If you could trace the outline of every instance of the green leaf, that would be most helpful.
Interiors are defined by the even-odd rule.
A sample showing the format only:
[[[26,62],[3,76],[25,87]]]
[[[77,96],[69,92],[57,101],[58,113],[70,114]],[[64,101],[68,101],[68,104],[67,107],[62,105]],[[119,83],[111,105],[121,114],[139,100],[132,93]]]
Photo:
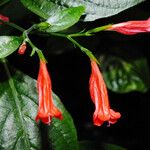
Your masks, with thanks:
[[[53,95],[53,97],[56,101],[55,100],[55,104],[63,113],[63,119],[62,121],[58,121],[58,119],[53,118],[53,124],[50,125],[49,135],[49,139],[52,141],[52,145],[54,149],[55,150],[63,150],[61,149],[70,150],[78,150],[78,144],[76,130],[74,126],[73,121],[71,117],[64,107],[63,106],[59,99],[56,95]]]
[[[92,21],[98,19],[107,17],[117,14],[122,11],[134,6],[142,2],[146,0],[87,0],[89,1],[85,0],[82,0],[82,2],[80,2],[77,0],[76,1],[75,3],[73,0],[72,0],[74,5],[77,3],[86,7],[86,16],[84,20],[85,21]]]
[[[84,21],[92,21],[97,19],[106,17],[114,15],[124,10],[136,5],[146,0],[116,0],[93,0],[53,0],[21,0],[21,1],[24,5],[26,7],[33,12],[43,18],[47,19],[51,16],[52,16],[61,10],[72,7],[83,6],[86,8],[85,11],[85,17]]]
[[[76,7],[68,8],[64,10],[57,12],[59,13],[53,14],[53,15],[49,17],[47,21],[50,25],[49,29],[47,29],[47,32],[56,32],[61,31],[70,27],[73,25],[77,22],[78,22],[80,18],[84,11],[84,7],[80,6],[78,7]]]
[[[49,17],[63,9],[65,8],[60,4],[60,5],[55,4],[55,0],[54,1],[48,0],[20,0],[26,8],[27,8],[31,11],[43,18],[46,19],[50,18]]]
[[[9,69],[7,64],[4,62],[4,67],[0,63],[0,75],[1,73],[0,80],[0,149],[3,150],[41,150],[41,140],[45,141],[48,139],[41,139],[41,135],[40,133],[44,131],[39,129],[39,125],[35,122],[35,118],[37,113],[38,101],[36,85],[36,81],[28,76],[20,72],[13,69]],[[77,150],[77,137],[75,128],[71,117],[62,104],[57,96],[53,94],[54,101],[56,105],[60,108],[63,113],[64,120],[53,119],[51,125],[46,127],[49,138],[49,144],[51,144],[55,150],[66,149],[70,150],[73,146]]]
[[[105,56],[101,62],[101,65],[105,81],[106,81],[107,87],[111,90],[115,92],[121,93],[125,93],[133,91],[145,92],[149,89],[150,85],[150,81],[149,76],[150,75],[147,60],[144,58],[142,58],[131,61],[126,61],[118,57],[111,56],[107,56],[106,58]]]
[[[58,5],[53,2],[47,0],[41,1],[27,0],[21,0],[22,3],[30,10],[41,17],[47,20],[45,21],[47,22],[51,25],[50,26],[47,30],[47,32],[56,32],[61,31],[70,27],[75,24],[75,23],[79,21],[80,18],[84,11],[84,7],[80,5],[78,7],[74,7],[66,8],[60,5]]]
[[[113,144],[104,143],[91,141],[80,141],[80,150],[126,150],[126,149],[120,146]]]
[[[21,37],[13,36],[0,36],[0,58],[4,58],[10,55],[11,54],[18,48],[22,41],[22,38]]]

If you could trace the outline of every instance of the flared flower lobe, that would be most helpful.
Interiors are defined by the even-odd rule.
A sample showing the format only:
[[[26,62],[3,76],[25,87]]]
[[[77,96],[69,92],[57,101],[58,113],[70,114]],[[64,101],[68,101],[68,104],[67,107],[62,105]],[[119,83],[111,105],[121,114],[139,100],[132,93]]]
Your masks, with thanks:
[[[108,97],[107,89],[101,73],[97,64],[95,61],[91,60],[91,68],[92,70],[89,82],[89,87],[91,98],[93,102],[95,105],[95,111],[93,117],[94,126],[95,125],[100,126],[105,122],[103,121],[108,121],[109,123],[114,124],[121,116],[122,115],[118,112],[113,111],[115,110],[110,109],[110,107]]]

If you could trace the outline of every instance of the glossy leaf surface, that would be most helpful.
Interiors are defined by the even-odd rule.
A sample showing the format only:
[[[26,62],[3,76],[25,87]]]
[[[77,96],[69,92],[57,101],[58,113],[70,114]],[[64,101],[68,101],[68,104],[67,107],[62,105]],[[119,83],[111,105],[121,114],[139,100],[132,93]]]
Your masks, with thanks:
[[[75,24],[75,23],[79,21],[80,18],[84,11],[84,7],[80,5],[77,7],[73,6],[69,8],[67,8],[60,4],[56,4],[55,2],[46,0],[42,1],[36,1],[32,0],[24,1],[26,0],[21,0],[21,1],[27,8],[33,12],[46,20],[50,25],[50,26],[47,30],[47,32],[57,32],[68,28]]]
[[[54,15],[50,17],[49,17],[47,21],[50,25],[49,29],[47,29],[47,32],[57,32],[68,28],[75,24],[75,23],[79,21],[80,17],[83,13],[84,11],[84,7],[80,6],[78,7],[74,7],[70,8],[60,11]]]
[[[52,16],[59,11],[63,9],[70,8],[70,7],[83,6],[86,8],[84,21],[92,21],[97,19],[106,17],[114,15],[124,10],[136,5],[146,0],[110,0],[69,0],[41,0],[21,0],[21,1],[24,5],[26,7],[33,12],[43,18],[47,19],[51,16]]]
[[[0,149],[3,150],[41,150],[41,141],[48,141],[51,146],[56,150],[61,148],[64,149],[68,148],[68,150],[73,148],[77,149],[78,148],[76,131],[71,117],[60,101],[58,97],[54,94],[53,95],[54,101],[61,111],[62,111],[64,119],[61,121],[57,119],[53,119],[51,125],[46,127],[48,135],[47,139],[41,139],[41,132],[44,130],[40,130],[40,124],[35,122],[36,112],[37,114],[38,100],[36,86],[36,81],[28,76],[24,74],[13,69],[8,69],[8,65],[4,65],[0,64],[0,75],[1,73],[0,80]]]
[[[22,41],[22,38],[15,36],[0,36],[0,58],[4,58],[10,55],[11,54],[18,48]]]

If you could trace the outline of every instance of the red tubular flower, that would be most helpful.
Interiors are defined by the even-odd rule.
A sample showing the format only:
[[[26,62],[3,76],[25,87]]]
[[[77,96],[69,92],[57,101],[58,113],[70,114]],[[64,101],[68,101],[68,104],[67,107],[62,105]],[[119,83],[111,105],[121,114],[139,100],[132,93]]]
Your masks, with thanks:
[[[113,111],[115,110],[110,109],[109,101],[108,98],[107,89],[101,73],[97,64],[95,61],[91,60],[91,67],[92,71],[89,82],[89,86],[91,98],[93,102],[95,105],[95,111],[93,117],[94,126],[95,125],[100,126],[105,122],[103,121],[107,121],[112,124],[116,123],[117,121],[121,116],[122,115],[118,112]]]
[[[21,56],[22,55],[25,53],[26,49],[26,47],[27,47],[25,42],[23,42],[20,46],[18,52]]]
[[[9,22],[9,18],[6,16],[4,16],[0,14],[0,23],[1,25],[1,20],[3,20],[5,22]]]
[[[117,24],[115,24],[109,27],[107,30],[117,31],[117,32],[127,35],[132,35],[144,32],[150,32],[150,17],[149,19],[140,21],[130,21]]]
[[[62,114],[59,109],[56,108],[53,102],[52,92],[51,81],[46,65],[45,61],[41,60],[40,61],[40,66],[37,82],[37,86],[39,98],[39,104],[38,113],[36,117],[36,121],[38,121],[40,118],[43,123],[48,124],[51,122],[53,116],[54,117],[61,119],[63,118],[62,115]]]

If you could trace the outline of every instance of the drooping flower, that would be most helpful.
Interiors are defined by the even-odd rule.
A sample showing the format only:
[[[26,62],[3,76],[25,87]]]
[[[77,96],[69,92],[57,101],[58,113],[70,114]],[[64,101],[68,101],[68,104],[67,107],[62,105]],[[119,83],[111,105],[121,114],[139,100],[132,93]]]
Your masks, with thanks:
[[[38,113],[36,117],[36,121],[38,121],[40,119],[43,123],[48,124],[51,122],[53,116],[54,117],[60,119],[60,120],[63,119],[61,111],[55,106],[53,102],[52,91],[51,81],[50,76],[47,69],[46,64],[46,62],[42,60],[40,60],[40,67],[37,81],[37,85],[39,100],[39,104]]]
[[[101,73],[97,64],[94,60],[91,60],[91,68],[92,70],[89,82],[89,87],[91,98],[93,102],[95,105],[95,111],[93,115],[93,119],[94,125],[100,126],[106,121],[108,121],[109,124],[113,124],[117,122],[117,121],[121,116],[122,115],[118,112],[113,111],[115,110],[110,109],[110,106],[108,96],[107,89]]]
[[[20,46],[18,52],[21,56],[22,55],[25,53],[27,46],[26,47],[26,42],[23,42]]]
[[[9,18],[6,16],[4,16],[0,14],[0,24],[2,24],[1,20],[5,22],[9,22]]]
[[[107,30],[111,30],[114,31],[127,35],[132,35],[145,32],[150,32],[150,18],[146,19],[148,20],[131,21],[129,21],[121,23],[115,24],[110,26]]]

